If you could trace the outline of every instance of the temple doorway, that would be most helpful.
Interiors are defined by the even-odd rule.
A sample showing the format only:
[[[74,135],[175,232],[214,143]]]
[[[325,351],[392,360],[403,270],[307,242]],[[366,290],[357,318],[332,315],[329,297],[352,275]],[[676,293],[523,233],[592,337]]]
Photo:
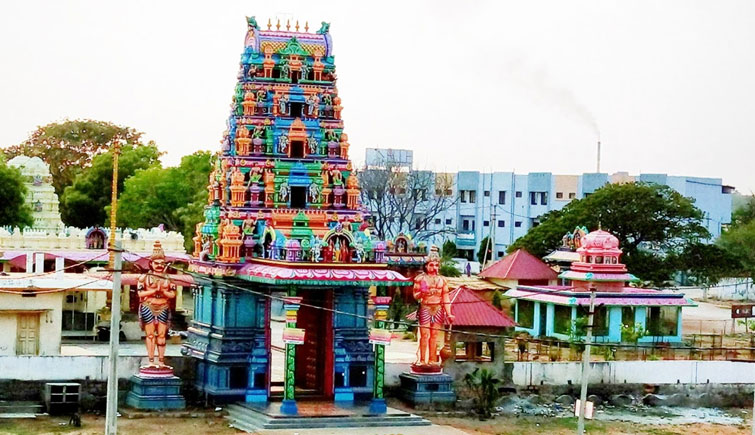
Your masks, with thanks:
[[[316,308],[319,307],[333,309],[333,295],[332,291],[320,289],[301,290],[297,293],[303,297],[301,306],[298,313],[297,327],[305,329],[305,344],[297,346],[296,353],[296,378],[295,382],[297,398],[314,398],[331,399],[334,394],[334,382],[333,321],[332,312]]]
[[[307,200],[307,190],[306,186],[291,186],[291,199],[290,204],[291,208],[306,208]]]

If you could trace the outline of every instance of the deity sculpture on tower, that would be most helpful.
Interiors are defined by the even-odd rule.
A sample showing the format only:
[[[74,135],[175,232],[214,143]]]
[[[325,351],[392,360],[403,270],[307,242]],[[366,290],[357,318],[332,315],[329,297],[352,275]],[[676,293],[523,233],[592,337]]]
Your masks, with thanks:
[[[414,281],[413,296],[419,303],[417,314],[420,336],[417,362],[412,366],[413,370],[424,372],[440,372],[438,337],[438,333],[442,331],[446,325],[451,325],[455,319],[452,311],[447,280],[438,274],[440,266],[440,258],[437,247],[433,247],[427,259],[424,272],[415,277]]]
[[[139,310],[139,316],[140,324],[146,335],[146,345],[149,363],[149,367],[168,368],[164,362],[165,351],[167,335],[171,320],[171,312],[170,301],[176,297],[176,286],[165,275],[167,267],[166,258],[160,242],[156,241],[153,248],[153,252],[150,258],[150,271],[138,277],[137,288],[138,296],[140,301]],[[157,349],[158,359],[155,363],[155,353]]]

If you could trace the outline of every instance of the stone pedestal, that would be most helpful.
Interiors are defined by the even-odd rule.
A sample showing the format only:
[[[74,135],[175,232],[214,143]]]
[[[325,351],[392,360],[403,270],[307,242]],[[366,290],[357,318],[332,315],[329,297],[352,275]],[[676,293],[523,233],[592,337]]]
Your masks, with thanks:
[[[452,377],[444,373],[430,374],[403,373],[399,375],[401,386],[400,392],[402,398],[414,406],[433,407],[437,405],[448,407],[452,407],[457,399],[452,387]]]
[[[172,369],[168,369],[142,368],[138,374],[131,377],[131,387],[126,399],[126,405],[137,409],[148,410],[161,410],[184,409],[186,405],[184,397],[180,394],[180,390],[182,383],[181,379],[174,375]]]

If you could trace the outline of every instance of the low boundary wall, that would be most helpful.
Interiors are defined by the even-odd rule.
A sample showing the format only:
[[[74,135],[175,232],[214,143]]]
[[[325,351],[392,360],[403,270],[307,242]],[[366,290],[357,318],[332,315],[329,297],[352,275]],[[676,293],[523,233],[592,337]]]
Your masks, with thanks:
[[[675,361],[616,361],[591,363],[590,384],[618,384],[755,384],[755,363],[720,361]],[[108,358],[104,356],[2,356],[0,360],[0,380],[31,381],[63,381],[74,380],[107,381]],[[513,365],[512,379],[516,386],[540,385],[563,385],[580,383],[581,362],[511,362],[506,365]],[[165,360],[185,382],[190,382],[193,377],[193,362],[187,357],[169,357]],[[137,372],[143,358],[138,356],[121,356],[118,365],[118,375],[120,379],[127,379]],[[409,363],[386,363],[386,386],[395,386],[399,384],[398,374],[409,370]],[[504,367],[501,363],[501,374]]]

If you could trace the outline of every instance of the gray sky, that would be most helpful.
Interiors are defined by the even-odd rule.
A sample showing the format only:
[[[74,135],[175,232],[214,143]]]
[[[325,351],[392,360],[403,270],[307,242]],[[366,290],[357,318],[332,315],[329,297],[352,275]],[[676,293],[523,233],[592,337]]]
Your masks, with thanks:
[[[217,150],[229,109],[246,28],[245,15],[255,15],[260,25],[275,17],[307,20],[316,30],[321,20],[331,22],[339,87],[354,161],[363,162],[365,147],[400,147],[413,149],[417,166],[441,170],[546,171],[569,174],[595,171],[596,128],[603,141],[602,171],[657,172],[681,175],[720,177],[746,194],[755,189],[752,171],[755,137],[755,1],[739,1],[435,1],[309,2],[213,2],[141,1],[119,2],[17,1],[0,4],[1,77],[0,84],[0,147],[21,142],[36,126],[65,118],[103,119],[143,131],[166,152],[165,164],[176,164],[181,156],[202,149]]]

